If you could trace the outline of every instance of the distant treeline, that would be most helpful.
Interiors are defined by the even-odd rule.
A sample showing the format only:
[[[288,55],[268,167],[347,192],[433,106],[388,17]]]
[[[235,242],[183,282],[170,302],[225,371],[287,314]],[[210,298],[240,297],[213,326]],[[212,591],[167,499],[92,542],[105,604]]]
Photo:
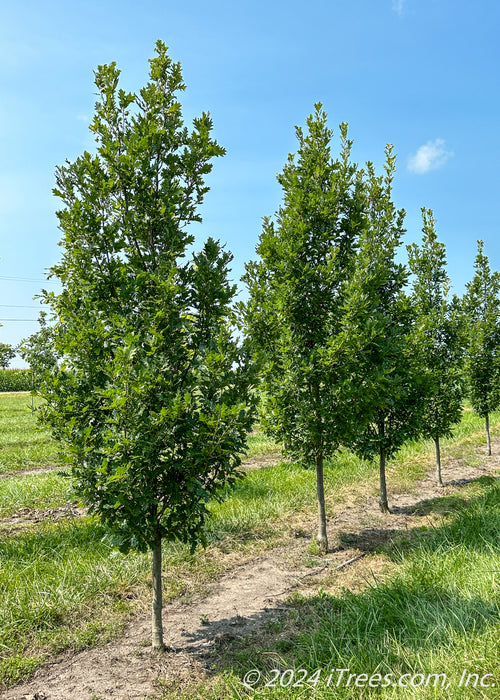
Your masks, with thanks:
[[[33,377],[33,373],[31,369],[0,369],[0,392],[29,391],[32,389]]]

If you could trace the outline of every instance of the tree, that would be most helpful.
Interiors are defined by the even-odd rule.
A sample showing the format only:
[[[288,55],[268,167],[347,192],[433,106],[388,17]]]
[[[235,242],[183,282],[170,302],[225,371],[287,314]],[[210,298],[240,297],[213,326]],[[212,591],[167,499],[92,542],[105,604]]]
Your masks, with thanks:
[[[39,386],[47,374],[47,378],[50,378],[52,372],[57,369],[59,359],[55,350],[55,338],[54,327],[50,325],[47,319],[47,315],[45,311],[41,311],[39,318],[40,327],[38,331],[22,341],[19,347],[22,358],[28,363],[33,373],[33,386]]]
[[[491,443],[489,427],[489,414],[500,406],[500,359],[499,355],[500,337],[500,274],[496,271],[491,271],[488,258],[483,254],[484,242],[479,239],[475,265],[475,274],[472,280],[467,286],[463,301],[465,315],[468,326],[468,345],[466,361],[466,370],[472,407],[485,421],[488,455],[491,455]]]
[[[11,361],[16,355],[16,349],[9,344],[4,343],[0,341],[0,367],[5,370],[9,365]]]
[[[351,143],[347,138],[347,124],[341,125],[341,155],[336,161],[331,157],[330,146],[332,132],[327,126],[327,116],[319,103],[307,120],[307,133],[297,126],[298,153],[290,156],[278,180],[283,190],[283,203],[277,212],[275,221],[265,218],[257,249],[260,259],[247,265],[245,278],[249,291],[249,300],[245,310],[247,333],[262,356],[264,428],[284,444],[285,452],[305,465],[316,469],[318,509],[318,545],[324,553],[328,548],[324,487],[324,462],[347,438],[353,426],[351,397],[355,382],[352,374],[348,335],[343,333],[343,306],[345,285],[351,273],[356,241],[362,222],[362,190],[355,165],[350,162]]]
[[[363,458],[379,457],[380,503],[381,512],[389,512],[386,479],[386,463],[407,440],[417,435],[420,427],[419,407],[421,392],[413,350],[410,343],[411,313],[409,300],[404,290],[408,279],[408,271],[403,264],[396,262],[396,255],[401,244],[405,211],[396,209],[392,201],[392,184],[396,165],[392,146],[386,146],[385,176],[377,176],[371,163],[367,164],[366,180],[365,225],[359,244],[355,272],[349,284],[346,303],[354,335],[358,338],[357,362],[359,371],[364,378],[363,389],[358,398],[359,411],[363,419],[351,447]]]
[[[40,392],[47,400],[42,416],[57,438],[66,441],[72,460],[72,473],[81,498],[113,532],[115,544],[124,552],[134,548],[143,551],[152,550],[152,581],[153,591],[152,648],[163,649],[161,562],[163,540],[178,540],[194,547],[204,540],[203,529],[209,497],[218,497],[224,485],[234,483],[255,409],[248,395],[251,379],[241,345],[234,338],[232,300],[236,288],[228,282],[228,267],[233,257],[210,237],[201,251],[185,259],[194,237],[186,229],[192,221],[202,221],[197,209],[208,189],[203,180],[212,168],[211,160],[225,152],[211,136],[212,122],[207,113],[194,120],[191,132],[184,126],[178,93],[184,89],[180,65],[171,61],[165,45],[159,41],[150,64],[150,80],[136,95],[118,88],[120,73],[115,64],[99,66],[94,76],[99,95],[91,128],[97,144],[96,155],[87,153],[57,169],[55,193],[64,203],[58,215],[62,236],[63,259],[50,272],[61,281],[62,293],[44,293],[55,315],[54,351],[60,362],[45,373]]]
[[[446,271],[446,258],[445,247],[437,238],[432,210],[422,208],[423,226],[422,246],[413,244],[408,247],[410,269],[414,276],[412,300],[415,313],[414,346],[425,384],[422,406],[422,436],[435,440],[437,479],[439,486],[443,485],[441,470],[440,438],[452,436],[452,426],[461,420],[463,390],[458,363],[461,355],[459,319],[454,306],[448,300],[450,281]]]

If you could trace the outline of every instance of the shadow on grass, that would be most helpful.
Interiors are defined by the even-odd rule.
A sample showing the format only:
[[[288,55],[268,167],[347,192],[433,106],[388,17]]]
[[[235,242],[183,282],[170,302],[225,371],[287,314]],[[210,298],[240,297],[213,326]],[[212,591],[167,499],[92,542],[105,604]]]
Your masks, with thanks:
[[[446,542],[450,547],[467,542],[472,549],[496,548],[500,547],[500,509],[495,507],[500,503],[500,479],[487,476],[472,481],[490,487],[486,494],[467,500],[456,495],[440,497],[419,502],[411,506],[400,508],[397,512],[420,517],[433,513],[440,515],[451,516],[451,521],[440,528],[416,527],[410,530],[382,529],[367,529],[355,534],[341,534],[341,541],[350,546],[355,546],[364,551],[385,553],[390,555],[402,548],[410,547],[414,548],[424,543],[427,548],[433,543],[437,547],[441,546],[443,536],[446,535]]]
[[[423,516],[431,513],[446,514],[459,509],[463,506],[467,506],[467,501],[456,494],[423,500],[413,505],[400,507],[395,505],[392,509],[393,514],[402,514]],[[488,487],[500,482],[500,477],[488,475],[484,475],[480,477],[465,479],[459,479],[448,482],[444,485],[462,488],[474,484],[478,484]]]
[[[444,664],[455,658],[446,669],[453,673],[464,660],[464,648],[474,649],[474,639],[482,639],[481,644],[494,647],[493,639],[500,621],[500,593],[495,583],[495,572],[499,574],[498,557],[500,549],[500,483],[494,479],[486,493],[465,503],[461,498],[453,502],[454,513],[444,526],[428,529],[415,529],[409,541],[395,545],[391,543],[402,531],[366,530],[359,534],[356,546],[388,555],[401,566],[389,580],[382,582],[374,581],[361,593],[344,592],[339,596],[321,593],[310,598],[295,597],[285,605],[280,604],[247,618],[229,618],[219,621],[218,628],[202,627],[187,640],[187,648],[206,648],[205,654],[218,672],[229,672],[241,677],[248,669],[257,668],[264,674],[275,668],[349,668],[351,673],[403,673],[420,671],[426,666],[434,672],[439,671],[435,658]],[[344,688],[328,697],[359,697],[359,690]]]
[[[478,632],[486,625],[497,623],[500,618],[498,602],[495,597],[486,599],[467,591],[459,592],[454,578],[436,574],[436,567],[447,552],[460,553],[462,561],[454,564],[467,568],[473,553],[491,554],[500,551],[500,481],[491,477],[481,477],[478,481],[490,488],[486,493],[468,501],[457,496],[446,496],[422,502],[403,511],[418,516],[431,512],[452,514],[451,520],[439,528],[416,528],[412,531],[393,529],[365,529],[356,534],[341,534],[343,544],[368,552],[383,553],[398,563],[406,563],[411,570],[407,577],[399,577],[388,583],[372,585],[363,594],[353,594],[347,591],[340,597],[323,595],[269,608],[249,617],[229,617],[207,625],[201,622],[197,631],[186,635],[186,649],[195,649],[212,644],[215,650],[232,646],[234,654],[227,656],[227,661],[248,655],[255,646],[253,636],[257,629],[261,637],[276,628],[269,640],[270,646],[277,643],[276,653],[288,648],[298,652],[299,640],[292,641],[293,629],[285,641],[279,632],[291,617],[300,620],[293,626],[300,636],[303,629],[316,630],[321,637],[320,628],[328,629],[332,635],[328,645],[334,641],[337,652],[342,644],[352,650],[352,644],[363,646],[368,640],[383,642],[389,633],[405,645],[416,648],[442,644],[452,636],[472,630]],[[303,641],[317,632],[306,632]]]
[[[429,542],[429,538],[435,535],[438,541],[441,530],[434,530],[425,525],[419,528],[417,520],[414,527],[410,529],[378,528],[366,528],[356,533],[348,533],[340,532],[338,536],[340,544],[339,549],[348,548],[355,548],[368,553],[372,552],[390,554],[419,542]],[[456,494],[423,500],[409,506],[393,507],[392,513],[413,516],[417,519],[432,514],[443,516],[457,516],[459,523],[463,519],[467,520],[471,517],[477,517],[477,504],[482,504],[485,497],[481,496],[471,499],[464,498]],[[460,485],[465,486],[474,483],[480,484],[485,487],[495,487],[500,485],[500,478],[491,476],[481,476],[480,478],[463,480]],[[477,541],[482,541],[484,532],[490,531],[487,526],[485,530],[481,517],[481,524],[472,522],[470,527],[475,528],[481,527],[482,531]],[[493,535],[490,543],[494,545],[495,535],[498,524],[489,522],[493,529]],[[496,489],[492,488],[491,494],[496,493]],[[458,529],[462,533],[462,524]],[[453,520],[449,527],[453,528]],[[495,499],[494,495],[488,497]]]
[[[345,593],[338,598],[324,594],[267,609],[248,617],[232,616],[207,625],[201,624],[196,631],[185,636],[185,644],[175,652],[195,653],[213,673],[229,674],[233,678],[243,678],[250,669],[258,669],[266,681],[272,678],[272,669],[349,669],[349,673],[360,674],[373,673],[401,675],[407,673],[444,672],[432,658],[455,654],[453,646],[458,640],[483,635],[497,628],[500,618],[498,604],[478,596],[459,595],[423,578],[406,581],[395,581],[390,584],[375,586],[360,594]],[[359,698],[372,696],[367,687],[361,696],[358,687],[332,689],[332,695],[318,695],[319,688],[309,688],[310,694],[302,690],[283,689],[276,685],[276,697],[310,697]],[[275,697],[273,690],[261,697]],[[375,696],[380,696],[380,688],[372,691]],[[237,697],[248,697],[242,688],[242,695]],[[427,670],[425,656],[429,657]]]

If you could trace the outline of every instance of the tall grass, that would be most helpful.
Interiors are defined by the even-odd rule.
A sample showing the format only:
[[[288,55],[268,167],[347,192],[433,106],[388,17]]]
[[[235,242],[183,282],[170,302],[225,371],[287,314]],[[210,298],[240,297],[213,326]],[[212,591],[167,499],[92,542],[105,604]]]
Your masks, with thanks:
[[[247,443],[248,447],[247,451],[243,458],[244,459],[250,459],[263,456],[269,454],[279,454],[282,448],[271,438],[267,436],[261,431],[254,431],[248,435]]]
[[[117,616],[125,612],[129,606],[123,594],[144,578],[148,569],[147,557],[133,554],[125,556],[113,549],[103,528],[88,518],[80,521],[61,521],[56,525],[47,523],[39,525],[35,531],[25,532],[10,538],[0,536],[0,685],[16,681],[25,674],[27,658],[29,671],[47,655],[68,648],[81,648],[104,640],[110,632],[116,633]]]
[[[450,459],[459,459],[463,465],[477,466],[483,456],[477,448],[486,447],[486,439],[484,419],[478,416],[467,404],[462,413],[462,419],[457,425],[453,426],[453,434],[451,438],[445,438],[441,440],[441,457],[443,461],[443,478],[446,483],[446,461]],[[405,443],[388,465],[388,484],[389,492],[394,491],[408,490],[431,469],[435,467],[435,446],[432,440],[419,439]],[[492,436],[498,436],[500,432],[500,413],[496,412],[491,417],[490,431]]]

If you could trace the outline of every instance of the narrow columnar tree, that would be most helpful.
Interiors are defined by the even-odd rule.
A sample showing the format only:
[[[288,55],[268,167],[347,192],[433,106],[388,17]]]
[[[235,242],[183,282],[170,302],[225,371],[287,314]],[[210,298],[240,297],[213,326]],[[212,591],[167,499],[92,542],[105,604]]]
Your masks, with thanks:
[[[468,344],[466,364],[466,370],[472,407],[485,421],[488,455],[491,455],[491,443],[489,427],[489,415],[500,406],[500,302],[499,298],[500,284],[500,274],[496,271],[491,271],[488,258],[483,254],[484,242],[478,240],[478,251],[475,261],[475,274],[472,280],[467,286],[463,301],[463,305],[468,328]]]
[[[358,345],[357,352],[358,370],[364,378],[363,389],[357,400],[361,418],[358,432],[352,443],[353,450],[366,459],[378,457],[379,465],[380,497],[379,504],[382,512],[389,512],[386,479],[386,462],[409,439],[417,435],[420,427],[419,409],[421,388],[410,341],[411,315],[409,299],[404,290],[408,279],[408,271],[404,265],[395,260],[402,241],[405,211],[396,209],[392,200],[392,185],[395,168],[395,157],[390,146],[386,148],[385,175],[377,176],[371,163],[367,164],[366,178],[365,225],[360,241],[355,273],[350,283],[346,304]]]
[[[249,299],[246,309],[247,331],[263,359],[264,427],[284,444],[285,452],[305,465],[316,469],[318,509],[318,544],[322,552],[328,549],[324,487],[324,460],[333,454],[341,443],[345,444],[352,428],[350,395],[356,384],[349,370],[351,362],[348,336],[343,333],[343,308],[345,285],[351,275],[356,241],[361,225],[362,190],[356,168],[350,161],[351,142],[347,139],[347,125],[341,125],[341,151],[339,159],[333,159],[330,150],[332,132],[327,125],[327,116],[318,103],[314,113],[307,120],[307,132],[297,127],[298,153],[290,156],[278,180],[283,190],[283,203],[273,221],[266,217],[257,248],[260,260],[247,265],[245,279],[249,289]]]
[[[422,208],[423,224],[423,235],[421,247],[416,244],[408,245],[409,267],[414,276],[413,283],[412,302],[415,315],[413,332],[414,350],[424,379],[424,394],[422,404],[422,436],[435,440],[437,479],[439,485],[443,485],[441,470],[440,438],[452,436],[452,426],[460,421],[462,409],[463,387],[459,365],[461,354],[459,316],[454,305],[448,300],[450,281],[446,271],[446,257],[445,246],[437,238],[432,210]]]
[[[152,617],[153,649],[163,649],[161,562],[163,540],[180,540],[194,548],[202,539],[209,498],[234,481],[254,411],[247,400],[249,378],[242,353],[231,330],[233,313],[230,305],[236,288],[227,281],[231,256],[214,239],[208,239],[201,252],[185,257],[194,239],[186,229],[191,222],[201,220],[198,209],[208,189],[204,181],[214,159],[224,151],[211,136],[212,123],[207,113],[194,120],[192,131],[184,126],[178,95],[184,88],[180,65],[172,61],[163,42],[156,43],[156,55],[150,62],[150,80],[136,95],[119,89],[119,71],[114,64],[99,66],[95,75],[98,97],[91,127],[97,143],[96,155],[87,153],[57,169],[55,193],[63,203],[58,215],[61,232],[62,260],[50,271],[62,284],[61,294],[44,294],[56,317],[53,330],[54,354],[60,360],[45,376],[39,392],[48,400],[42,416],[57,437],[65,441],[73,460],[72,473],[80,496],[113,532],[116,545],[123,549],[152,550],[153,612]]]

